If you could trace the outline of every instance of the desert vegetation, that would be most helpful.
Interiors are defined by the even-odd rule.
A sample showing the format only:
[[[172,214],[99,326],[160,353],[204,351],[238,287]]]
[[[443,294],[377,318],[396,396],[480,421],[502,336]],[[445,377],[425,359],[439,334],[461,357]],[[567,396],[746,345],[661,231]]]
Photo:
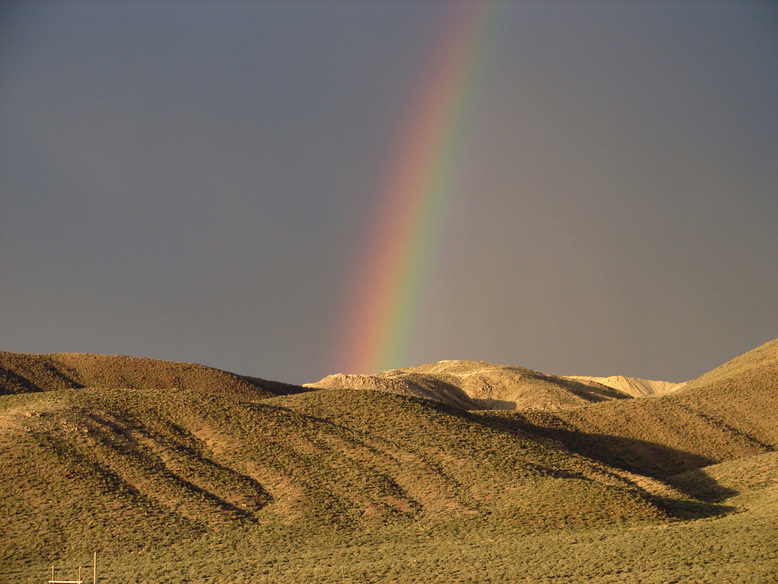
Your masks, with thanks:
[[[561,378],[524,369],[473,362],[445,362],[365,377],[334,376],[305,388],[237,375],[197,365],[94,355],[27,355],[0,353],[0,530],[0,570],[4,581],[45,581],[53,563],[63,574],[89,564],[95,550],[105,582],[165,582],[766,582],[778,579],[778,423],[778,341],[772,341],[678,388],[671,384],[635,396],[595,380]]]

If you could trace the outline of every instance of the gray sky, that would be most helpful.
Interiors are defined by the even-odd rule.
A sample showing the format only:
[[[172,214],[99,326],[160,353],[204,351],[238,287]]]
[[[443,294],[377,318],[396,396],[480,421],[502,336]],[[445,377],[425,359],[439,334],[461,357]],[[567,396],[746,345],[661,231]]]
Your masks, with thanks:
[[[18,2],[0,6],[0,350],[36,353],[64,351],[121,354],[196,362],[258,377],[301,383],[336,372],[347,299],[377,206],[379,190],[427,64],[457,3],[453,2]],[[778,335],[778,3],[769,2],[515,2],[497,5],[479,66],[474,103],[465,110],[469,134],[462,177],[425,279],[427,292],[408,340],[407,366],[443,359],[479,359],[560,374],[623,375],[684,381]]]

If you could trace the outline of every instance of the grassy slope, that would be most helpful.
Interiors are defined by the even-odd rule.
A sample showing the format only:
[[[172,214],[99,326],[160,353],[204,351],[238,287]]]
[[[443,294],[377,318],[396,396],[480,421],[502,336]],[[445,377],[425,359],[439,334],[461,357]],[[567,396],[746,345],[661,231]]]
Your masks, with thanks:
[[[432,407],[423,401],[375,392],[341,391],[308,393],[250,403],[195,391],[81,389],[4,397],[0,423],[2,514],[6,517],[3,556],[7,562],[23,564],[42,554],[53,556],[84,553],[94,547],[111,553],[170,543],[171,539],[196,541],[203,533],[247,528],[272,533],[283,530],[305,536],[317,530],[347,530],[399,525],[435,529],[455,519],[465,524],[486,520],[513,523],[527,529],[560,525],[603,524],[662,519],[666,515],[633,484],[598,465],[542,445],[523,436],[494,430],[456,411]]]
[[[141,553],[123,551],[99,555],[102,575],[125,583],[168,582],[237,583],[246,582],[565,582],[625,582],[645,584],[668,582],[772,582],[778,577],[778,539],[775,485],[778,477],[773,464],[771,478],[772,486],[734,495],[742,501],[738,512],[720,518],[691,521],[627,526],[607,526],[542,530],[533,533],[484,523],[464,529],[437,531],[391,528],[311,535],[304,540],[280,537],[259,537],[249,530],[212,531],[197,540],[160,547]],[[42,581],[48,567],[43,561],[18,574],[28,581]],[[91,556],[84,553],[78,559],[86,564]],[[708,471],[713,474],[719,471],[714,465]]]

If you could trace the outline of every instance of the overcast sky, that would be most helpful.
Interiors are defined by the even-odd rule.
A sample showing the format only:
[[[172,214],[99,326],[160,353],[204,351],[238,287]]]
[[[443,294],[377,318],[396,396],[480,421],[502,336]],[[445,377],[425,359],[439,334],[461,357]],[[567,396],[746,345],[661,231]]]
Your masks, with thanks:
[[[389,1],[329,2],[5,2],[0,9],[0,350],[23,352],[92,352],[189,361],[265,378],[302,383],[336,372],[350,289],[379,201],[380,186],[395,156],[399,130],[409,118],[423,71],[458,7],[456,2]],[[778,336],[778,2],[516,2],[495,5],[478,71],[475,98],[467,110],[467,166],[426,275],[427,294],[408,337],[407,366],[445,359],[478,359],[559,374],[634,376],[683,382]]]

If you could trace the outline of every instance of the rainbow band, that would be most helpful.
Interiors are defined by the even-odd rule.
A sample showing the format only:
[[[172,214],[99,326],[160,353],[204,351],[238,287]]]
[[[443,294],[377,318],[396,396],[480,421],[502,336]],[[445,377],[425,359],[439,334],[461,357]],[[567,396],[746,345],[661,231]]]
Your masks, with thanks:
[[[400,140],[399,148],[385,183],[379,193],[380,204],[358,273],[358,278],[347,312],[344,350],[338,370],[350,373],[370,373],[405,365],[404,359],[424,290],[425,274],[434,257],[450,202],[465,141],[466,119],[475,91],[475,80],[490,2],[469,2],[457,6],[456,12],[428,66],[420,91]]]

